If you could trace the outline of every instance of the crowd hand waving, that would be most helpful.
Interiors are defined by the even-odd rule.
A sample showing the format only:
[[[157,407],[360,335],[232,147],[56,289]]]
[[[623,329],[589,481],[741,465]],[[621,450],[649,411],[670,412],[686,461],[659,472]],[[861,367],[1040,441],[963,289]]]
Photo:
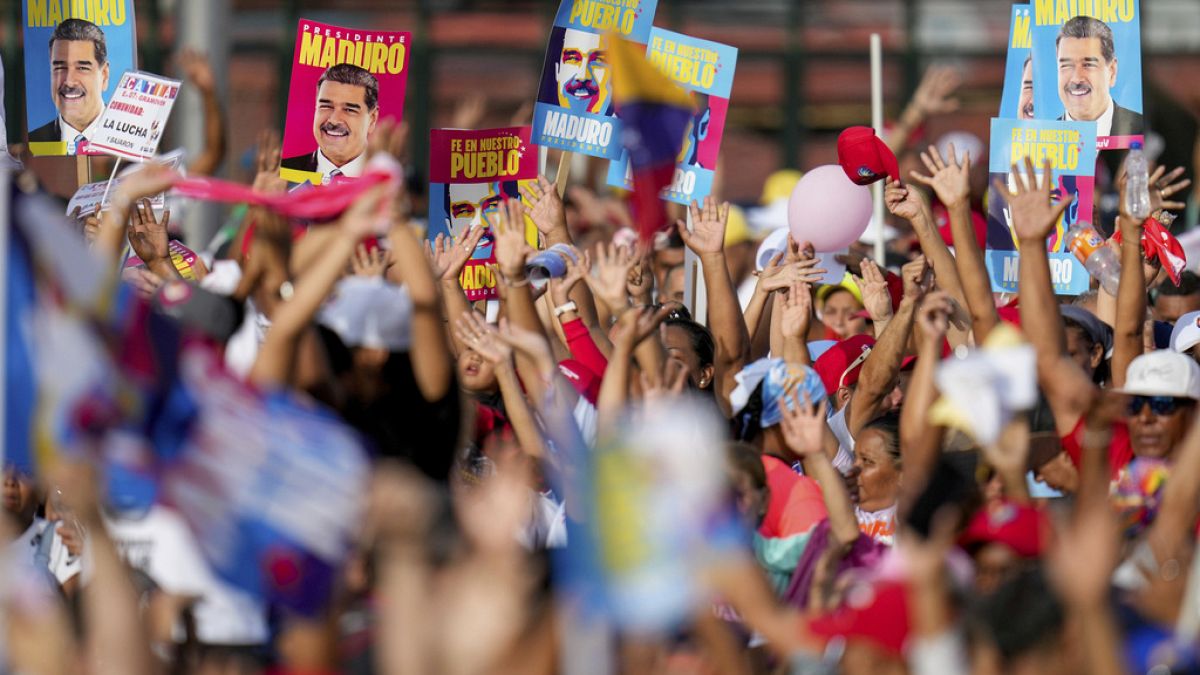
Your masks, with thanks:
[[[786,260],[787,254],[782,252],[772,258],[763,270],[754,272],[757,277],[764,291],[770,292],[788,288],[798,283],[811,284],[819,284],[828,270],[816,267],[821,261],[814,257],[802,257],[792,260]]]
[[[953,312],[953,301],[949,295],[943,291],[934,291],[925,296],[917,313],[916,322],[924,339],[931,342],[940,343],[948,333]]]
[[[581,252],[572,246],[571,250],[575,257],[563,256],[566,268],[565,274],[560,278],[553,278],[549,280],[548,287],[552,303],[556,307],[566,304],[570,299],[570,294],[576,285],[587,277],[590,266],[590,256]]]
[[[465,311],[455,325],[456,334],[461,343],[469,347],[495,366],[499,366],[509,363],[513,352],[513,346],[501,338],[498,330],[487,322],[474,311]]]
[[[351,258],[351,270],[353,275],[370,278],[383,276],[389,263],[390,252],[378,246],[369,251],[365,244],[359,244]]]
[[[959,107],[960,102],[953,95],[963,81],[957,70],[951,66],[931,66],[926,71],[917,89],[914,93],[911,105],[922,118],[956,111]]]
[[[663,373],[658,383],[644,371],[639,374],[643,398],[648,402],[664,401],[682,395],[686,388],[689,375],[687,367],[679,361],[672,359],[667,359],[663,366]]]
[[[539,175],[536,181],[532,181],[521,185],[520,190],[528,202],[526,210],[538,230],[543,236],[548,238],[551,234],[565,232],[565,215],[562,201],[553,182],[548,179],[543,175]]]
[[[723,252],[725,232],[730,206],[728,202],[719,204],[712,196],[706,196],[702,208],[695,201],[689,206],[693,228],[689,230],[684,220],[678,220],[676,224],[684,244],[698,256],[719,254]]]
[[[823,398],[817,405],[813,405],[807,392],[799,392],[799,399],[794,393],[790,399],[786,394],[777,401],[782,415],[780,427],[789,448],[799,457],[805,457],[823,452],[824,438],[826,422],[826,402]]]
[[[627,291],[630,297],[649,301],[654,281],[653,272],[650,265],[650,258],[640,246],[637,255],[637,263],[630,269],[627,279]]]
[[[177,57],[178,63],[188,81],[195,85],[202,92],[211,93],[215,91],[216,82],[210,62],[204,53],[192,48],[184,48]]]
[[[1191,179],[1178,180],[1185,171],[1185,167],[1178,167],[1165,175],[1165,167],[1160,165],[1149,176],[1151,207],[1151,214],[1160,210],[1177,211],[1186,208],[1186,203],[1177,201],[1167,201],[1170,197],[1191,185]]]
[[[457,281],[466,263],[471,257],[483,235],[486,228],[481,225],[472,225],[467,232],[461,234],[456,242],[444,233],[439,233],[428,249],[423,249],[436,277],[442,281]]]
[[[917,190],[913,190],[897,181],[888,180],[885,187],[885,204],[891,214],[911,222],[916,221],[922,216],[925,206],[923,197]]]
[[[932,269],[929,265],[926,258],[922,255],[907,263],[902,268],[901,273],[904,289],[903,293],[906,299],[919,300],[932,289],[933,281]]]
[[[522,328],[511,323],[505,318],[501,318],[497,335],[502,342],[534,363],[543,377],[550,377],[557,369],[557,365],[546,339],[539,333]]]
[[[651,307],[642,307],[634,308],[621,314],[614,327],[612,337],[614,347],[630,352],[642,341],[657,331],[660,324],[664,321],[671,311],[671,306],[663,306],[656,310]]]
[[[909,173],[914,180],[932,189],[942,203],[948,207],[966,202],[969,198],[970,188],[969,182],[971,160],[969,152],[965,153],[963,161],[959,165],[955,146],[951,143],[948,148],[948,159],[944,160],[936,146],[930,145],[927,151],[921,152],[921,160],[930,174],[924,175],[914,170]]]
[[[524,211],[521,201],[514,199],[505,199],[499,211],[498,223],[494,230],[495,243],[494,248],[495,257],[501,273],[506,277],[515,277],[522,274],[528,257],[532,250],[525,238]]]
[[[1072,202],[1073,198],[1052,203],[1051,196],[1051,188],[1053,183],[1050,164],[1048,160],[1044,164],[1042,177],[1040,181],[1036,175],[1031,158],[1026,157],[1024,175],[1014,163],[1011,168],[1016,190],[1011,192],[1002,180],[997,179],[993,185],[1006,199],[1012,219],[1012,226],[1020,241],[1043,244],[1055,225]]]
[[[410,126],[406,120],[397,124],[393,119],[383,119],[378,122],[374,131],[368,139],[368,156],[372,157],[378,154],[386,154],[398,161],[402,158],[406,150],[409,138]]]
[[[458,129],[477,129],[483,120],[487,106],[487,97],[480,93],[473,93],[459,100],[454,110],[451,127]]]
[[[591,266],[591,273],[586,276],[585,280],[593,295],[601,299],[613,314],[621,313],[629,306],[628,281],[631,272],[637,264],[634,254],[624,247],[601,243],[596,248],[596,254]]]
[[[254,191],[264,194],[284,194],[287,189],[287,183],[279,174],[281,158],[281,144],[278,132],[273,129],[266,129],[259,133],[257,141],[256,164],[256,174],[252,187]]]
[[[803,339],[807,334],[812,316],[812,298],[810,284],[803,282],[798,282],[791,285],[787,293],[782,296],[782,311],[780,323],[780,329],[783,337]]]
[[[885,275],[875,262],[869,259],[864,259],[860,264],[861,276],[855,276],[854,279],[862,294],[864,307],[870,315],[873,321],[880,322],[891,319],[893,312],[891,296]]]

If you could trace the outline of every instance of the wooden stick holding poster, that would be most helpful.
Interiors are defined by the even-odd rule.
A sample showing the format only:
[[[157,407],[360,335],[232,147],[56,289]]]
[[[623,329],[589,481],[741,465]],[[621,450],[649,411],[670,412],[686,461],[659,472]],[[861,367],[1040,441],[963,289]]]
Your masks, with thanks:
[[[573,153],[569,151],[562,151],[556,172],[555,185],[560,199],[564,196],[567,185],[569,181],[571,166],[571,162],[573,158]]]

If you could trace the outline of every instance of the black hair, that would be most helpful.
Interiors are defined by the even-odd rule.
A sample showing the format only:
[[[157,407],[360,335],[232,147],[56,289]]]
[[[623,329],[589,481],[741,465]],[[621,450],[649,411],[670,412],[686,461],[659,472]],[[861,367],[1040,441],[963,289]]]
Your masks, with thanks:
[[[1055,43],[1056,51],[1063,37],[1080,39],[1099,38],[1102,56],[1107,63],[1111,63],[1115,55],[1113,33],[1111,29],[1106,23],[1095,18],[1081,15],[1075,17],[1064,23],[1059,32]]]
[[[710,331],[704,326],[690,319],[682,318],[669,318],[663,324],[668,327],[676,327],[684,330],[687,335],[689,344],[696,353],[701,366],[713,365],[715,358],[715,343]]]
[[[1069,317],[1063,315],[1064,328],[1078,331],[1084,341],[1088,345],[1087,349],[1089,353],[1093,350],[1097,344],[1104,346],[1102,341],[1097,341],[1090,331],[1084,324]],[[1102,356],[1098,366],[1094,369],[1092,379],[1097,384],[1102,384],[1108,380],[1110,366],[1108,360]]]
[[[889,412],[870,421],[863,427],[863,431],[870,430],[875,430],[883,434],[885,441],[885,449],[898,468],[901,464],[901,455],[899,441],[900,417],[899,412]]]
[[[993,593],[980,599],[972,608],[970,613],[974,626],[993,642],[1005,663],[1010,663],[1017,658],[1058,638],[1063,627],[1064,615],[1062,604],[1052,591],[1040,566],[1036,565],[1019,571],[1013,578],[1007,580]]]
[[[733,436],[736,440],[748,443],[754,443],[763,431],[761,422],[763,410],[763,383],[760,383],[751,394],[745,406],[739,411],[735,411],[730,421]]]
[[[1158,297],[1167,296],[1188,296],[1200,293],[1200,278],[1194,273],[1190,271],[1185,271],[1180,276],[1180,283],[1177,287],[1174,284],[1164,283],[1158,286],[1155,290],[1153,297],[1155,304]]]
[[[76,18],[71,18],[63,21],[57,25],[49,41],[48,47],[52,50],[55,40],[70,41],[91,41],[94,46],[95,59],[98,66],[103,66],[107,61],[107,52],[105,36],[102,30],[92,22]]]
[[[731,469],[744,474],[750,477],[755,487],[761,490],[767,486],[767,480],[761,454],[755,447],[745,442],[731,441],[726,444],[726,453],[729,465]]]
[[[324,82],[328,81],[355,86],[362,86],[365,90],[364,99],[367,110],[375,110],[378,104],[379,86],[377,78],[367,70],[356,65],[348,63],[342,63],[329,67],[320,77],[317,84],[318,90]]]

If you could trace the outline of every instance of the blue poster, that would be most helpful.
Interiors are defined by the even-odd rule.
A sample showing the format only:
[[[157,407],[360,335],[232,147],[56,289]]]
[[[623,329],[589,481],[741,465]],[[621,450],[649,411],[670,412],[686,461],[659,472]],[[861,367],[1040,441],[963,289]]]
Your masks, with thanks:
[[[1034,101],[1031,46],[1031,18],[1030,5],[1026,4],[1012,5],[1005,74],[999,118],[1034,119]]]
[[[617,159],[622,151],[619,120],[614,115],[611,73],[601,42],[604,32],[615,31],[633,42],[644,44],[649,37],[657,0],[562,0],[551,31],[539,93],[534,112],[534,144],[611,159]]]
[[[666,76],[693,93],[696,104],[695,114],[689,125],[672,182],[662,193],[662,199],[683,204],[700,201],[710,193],[728,107],[737,60],[737,49],[727,45],[691,37],[656,27],[651,30],[646,59],[660,68]],[[607,178],[608,184],[632,190],[632,178],[627,159],[623,153],[619,160],[611,161]]]
[[[1054,184],[1052,195],[1055,200],[1074,197],[1074,201],[1047,240],[1054,289],[1058,295],[1078,295],[1089,290],[1090,279],[1086,270],[1070,251],[1066,233],[1077,221],[1091,221],[1095,168],[1097,153],[1094,122],[1079,122],[1003,119],[994,118],[991,122],[991,137],[989,166],[990,186],[997,180],[1012,189],[1015,184],[1010,166],[1017,164],[1023,174],[1025,157],[1031,159],[1040,179],[1043,163],[1049,160]],[[994,292],[1013,293],[1017,291],[1019,262],[1017,242],[1005,196],[991,186],[988,195],[986,261]]]
[[[23,0],[25,74],[29,147],[33,155],[63,155],[88,154],[86,142],[97,130],[101,114],[115,90],[122,74],[136,69],[134,0]]]
[[[1132,140],[1140,140],[1143,133],[1142,71],[1140,41],[1139,0],[1035,0],[1032,35],[1035,115],[1040,120],[1096,121],[1099,149],[1127,148]]]

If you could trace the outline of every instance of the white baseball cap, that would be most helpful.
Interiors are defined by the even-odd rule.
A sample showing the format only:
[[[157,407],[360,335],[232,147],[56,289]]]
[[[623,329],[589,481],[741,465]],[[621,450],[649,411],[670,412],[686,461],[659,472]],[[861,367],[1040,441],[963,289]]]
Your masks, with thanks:
[[[1200,400],[1200,366],[1190,357],[1172,350],[1157,350],[1139,356],[1132,361],[1128,367],[1125,385],[1120,391],[1125,394],[1149,396],[1170,396]]]
[[[1192,347],[1200,342],[1200,311],[1193,311],[1180,316],[1174,324],[1170,338],[1170,346],[1172,350],[1181,353],[1185,353]]]

